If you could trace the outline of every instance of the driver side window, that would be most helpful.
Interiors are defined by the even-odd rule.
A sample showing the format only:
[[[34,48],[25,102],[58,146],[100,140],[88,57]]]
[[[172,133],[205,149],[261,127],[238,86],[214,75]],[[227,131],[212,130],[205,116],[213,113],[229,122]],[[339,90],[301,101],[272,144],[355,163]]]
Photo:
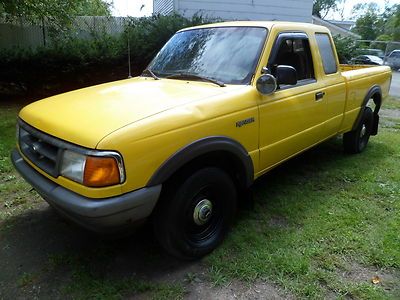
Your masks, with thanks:
[[[269,64],[272,74],[276,76],[276,67],[279,65],[287,65],[291,66],[296,69],[298,81],[305,80],[315,79],[313,63],[310,48],[308,37],[304,34],[298,34],[291,36],[285,33],[277,38],[276,43],[274,47],[275,52]]]

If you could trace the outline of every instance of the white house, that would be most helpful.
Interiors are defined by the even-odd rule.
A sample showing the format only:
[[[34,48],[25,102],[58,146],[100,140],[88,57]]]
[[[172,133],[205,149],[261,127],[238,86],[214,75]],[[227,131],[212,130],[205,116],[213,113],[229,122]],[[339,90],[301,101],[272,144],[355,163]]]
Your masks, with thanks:
[[[312,22],[312,10],[313,0],[217,0],[213,1],[191,0],[153,0],[153,13],[166,15],[175,11],[176,12],[187,17],[190,17],[197,13],[213,18],[220,18],[224,20],[276,20],[287,21]]]
[[[359,39],[362,37],[361,36],[351,31],[344,26],[339,26],[339,21],[330,21],[324,20],[316,16],[312,16],[312,23],[317,25],[321,25],[326,27],[331,31],[332,35],[340,35],[344,37],[349,37],[353,39]],[[349,21],[348,23],[349,25],[351,21]]]
[[[356,24],[356,22],[351,20],[326,20],[329,22],[333,24],[343,28],[347,30],[351,30]]]

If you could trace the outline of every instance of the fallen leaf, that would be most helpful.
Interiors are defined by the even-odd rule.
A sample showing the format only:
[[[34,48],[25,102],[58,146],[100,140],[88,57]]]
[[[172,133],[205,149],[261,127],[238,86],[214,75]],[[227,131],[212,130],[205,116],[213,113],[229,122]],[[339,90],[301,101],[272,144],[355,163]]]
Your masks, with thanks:
[[[380,277],[378,276],[374,276],[373,278],[372,276],[371,282],[374,284],[379,284],[380,282]]]

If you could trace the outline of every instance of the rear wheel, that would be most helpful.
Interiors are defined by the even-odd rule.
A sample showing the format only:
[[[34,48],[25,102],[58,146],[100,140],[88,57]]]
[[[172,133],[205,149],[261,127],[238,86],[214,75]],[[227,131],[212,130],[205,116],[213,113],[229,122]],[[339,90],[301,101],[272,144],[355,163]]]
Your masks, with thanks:
[[[350,153],[359,153],[363,151],[366,147],[368,143],[369,139],[371,135],[373,124],[373,118],[374,118],[372,109],[370,107],[366,107],[364,110],[361,121],[357,127],[353,130],[344,134],[343,137],[343,144],[345,152]]]
[[[175,185],[172,184],[168,187],[171,191],[164,195],[165,197],[156,209],[154,217],[154,229],[156,237],[164,249],[172,255],[181,259],[194,259],[199,258],[209,253],[217,247],[222,241],[226,235],[234,218],[236,210],[237,195],[236,190],[231,178],[227,173],[220,169],[212,167],[208,167],[197,171]],[[170,189],[175,187],[175,191]]]

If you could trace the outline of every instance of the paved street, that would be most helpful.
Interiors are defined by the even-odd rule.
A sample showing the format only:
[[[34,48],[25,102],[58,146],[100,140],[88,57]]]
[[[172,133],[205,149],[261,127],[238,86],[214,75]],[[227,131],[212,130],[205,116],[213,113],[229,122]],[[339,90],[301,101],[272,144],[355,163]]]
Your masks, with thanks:
[[[392,81],[389,93],[391,96],[395,96],[400,97],[400,72],[398,71],[393,73]]]

